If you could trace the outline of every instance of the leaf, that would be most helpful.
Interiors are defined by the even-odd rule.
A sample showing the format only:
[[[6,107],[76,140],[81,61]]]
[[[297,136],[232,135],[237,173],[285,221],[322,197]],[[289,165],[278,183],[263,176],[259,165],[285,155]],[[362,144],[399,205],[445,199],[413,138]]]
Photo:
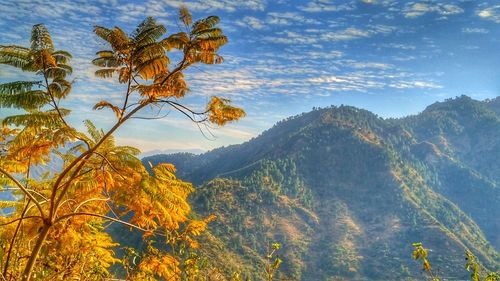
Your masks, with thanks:
[[[429,262],[426,260],[424,260],[423,263],[423,268],[426,272],[427,271],[431,270],[431,266]]]
[[[95,72],[95,74],[97,77],[106,78],[111,78],[113,74],[116,70],[113,68],[108,68],[104,69],[100,69]]]
[[[188,10],[186,6],[181,6],[180,10],[179,11],[179,15],[180,19],[184,24],[186,26],[190,26],[192,23],[192,16]]]
[[[30,91],[13,94],[5,95],[0,94],[0,107],[13,108],[23,109],[27,110],[31,110],[38,109],[50,101],[47,93],[43,91],[39,90]]]
[[[32,30],[31,41],[31,50],[36,51],[46,50],[50,52],[54,51],[54,47],[53,44],[52,39],[48,30],[43,24],[38,24],[33,26]]]
[[[220,18],[216,16],[210,16],[206,18],[198,21],[193,24],[193,28],[192,33],[196,35],[204,31],[213,27],[219,23],[220,22]]]
[[[160,42],[164,48],[168,50],[173,49],[183,49],[189,42],[189,36],[184,32],[178,32],[180,33],[173,34],[166,38],[161,41]]]
[[[0,201],[0,209],[10,208],[15,207],[21,203],[17,201]]]
[[[211,122],[221,126],[229,122],[238,120],[245,116],[245,112],[240,108],[234,107],[229,104],[230,100],[217,97],[212,97],[210,101],[207,105],[208,119]]]
[[[118,120],[119,119],[120,119],[122,115],[122,112],[120,108],[106,101],[100,101],[92,108],[95,110],[99,110],[105,108],[110,108],[115,114]]]

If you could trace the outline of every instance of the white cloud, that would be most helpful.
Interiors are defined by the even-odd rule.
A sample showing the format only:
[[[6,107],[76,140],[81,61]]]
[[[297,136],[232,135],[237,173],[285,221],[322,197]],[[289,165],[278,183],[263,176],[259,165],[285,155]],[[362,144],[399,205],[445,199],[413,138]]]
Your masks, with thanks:
[[[478,10],[476,13],[480,18],[493,21],[496,23],[500,23],[500,5],[496,5],[494,6],[493,6]]]
[[[313,1],[308,3],[307,5],[303,6],[299,6],[299,9],[305,12],[329,12],[346,11],[350,11],[355,9],[355,2],[353,1],[347,2],[349,3],[336,4],[331,1],[327,0],[315,0]]]
[[[416,3],[409,3],[403,11],[405,17],[412,18],[422,16],[428,13],[437,13],[438,15],[445,16],[460,14],[464,12],[464,11],[461,7],[451,4],[434,3],[422,2]]]
[[[168,6],[177,8],[182,5],[186,5],[190,9],[194,11],[208,11],[221,10],[229,12],[234,12],[238,10],[248,10],[263,11],[267,4],[265,0],[204,0],[190,1],[168,0],[161,1]]]
[[[266,22],[269,24],[275,25],[279,25],[306,24],[319,24],[321,23],[317,20],[313,18],[308,18],[298,13],[294,12],[269,12],[268,15]]]
[[[364,62],[354,61],[350,61],[340,62],[343,63],[347,66],[357,69],[376,69],[387,70],[392,69],[396,66],[390,64],[377,62]]]
[[[380,25],[372,26],[365,29],[361,29],[353,27],[348,28],[343,30],[332,32],[328,32],[321,35],[321,39],[325,41],[345,41],[363,38],[367,38],[377,34],[388,34],[394,31],[396,29],[390,26]]]
[[[473,33],[486,34],[490,31],[484,28],[476,28],[468,27],[466,28],[462,28],[462,32],[465,33]]]
[[[265,26],[263,22],[257,18],[249,16],[245,16],[243,19],[235,21],[238,26],[246,27],[257,30],[263,29]]]
[[[389,87],[395,88],[398,89],[408,89],[412,88],[425,89],[438,89],[443,88],[442,86],[437,84],[433,82],[423,81],[399,81],[389,85]]]

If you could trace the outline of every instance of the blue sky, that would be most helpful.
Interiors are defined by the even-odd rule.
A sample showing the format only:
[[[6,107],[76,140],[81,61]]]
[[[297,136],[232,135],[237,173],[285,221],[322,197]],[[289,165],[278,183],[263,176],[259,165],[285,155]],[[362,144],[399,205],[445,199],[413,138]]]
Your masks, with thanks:
[[[221,19],[221,26],[229,38],[229,43],[220,50],[226,61],[218,66],[201,66],[188,71],[187,78],[191,92],[184,102],[196,108],[202,108],[211,95],[218,95],[232,99],[238,105],[244,107],[248,114],[245,119],[224,128],[211,129],[215,137],[204,138],[196,126],[174,113],[161,120],[133,120],[116,134],[118,143],[137,146],[143,150],[169,150],[200,151],[249,140],[281,119],[319,107],[346,104],[367,109],[383,117],[398,117],[419,112],[432,102],[464,94],[477,99],[493,98],[500,94],[500,1],[464,1],[322,0],[311,1],[265,0],[157,0],[135,1],[111,0],[85,1],[78,0],[42,1],[6,0],[0,7],[0,44],[28,45],[31,25],[43,22],[51,31],[56,48],[70,51],[74,56],[74,90],[65,105],[74,109],[70,122],[80,129],[84,119],[94,120],[101,127],[108,128],[113,120],[112,112],[96,112],[91,110],[92,106],[101,99],[118,100],[124,89],[113,82],[95,78],[90,62],[96,51],[106,48],[92,32],[93,25],[118,26],[130,32],[147,16],[153,16],[171,32],[178,31],[177,8],[184,3],[196,18],[217,14]],[[27,78],[24,74],[3,66],[0,69],[0,82]],[[0,118],[12,112],[1,109]]]

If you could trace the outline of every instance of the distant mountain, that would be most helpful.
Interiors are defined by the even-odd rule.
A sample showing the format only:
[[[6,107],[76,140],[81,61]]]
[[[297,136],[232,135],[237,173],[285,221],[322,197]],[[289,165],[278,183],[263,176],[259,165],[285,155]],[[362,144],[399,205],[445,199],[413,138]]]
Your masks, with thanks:
[[[263,262],[268,242],[281,241],[283,265],[281,277],[293,280],[408,280],[421,279],[421,267],[411,259],[411,242],[423,242],[431,251],[429,257],[437,274],[453,280],[468,278],[463,268],[465,248],[471,250],[487,268],[494,270],[500,269],[500,134],[500,100],[477,101],[464,96],[431,105],[420,114],[399,119],[382,119],[367,111],[347,106],[320,109],[283,120],[257,137],[243,144],[221,148],[199,155],[185,153],[145,157],[144,161],[174,163],[178,168],[180,177],[196,184],[198,189],[192,200],[196,212],[204,216],[215,213],[218,217],[206,239],[212,246],[205,248],[211,260],[229,272],[237,271],[258,281],[263,276],[256,265]]]
[[[206,151],[199,149],[180,150],[174,149],[167,149],[163,150],[159,149],[154,149],[156,150],[145,151],[140,153],[139,157],[143,158],[146,157],[161,154],[172,154],[176,153],[185,152],[195,154],[201,154],[205,152],[207,152]]]

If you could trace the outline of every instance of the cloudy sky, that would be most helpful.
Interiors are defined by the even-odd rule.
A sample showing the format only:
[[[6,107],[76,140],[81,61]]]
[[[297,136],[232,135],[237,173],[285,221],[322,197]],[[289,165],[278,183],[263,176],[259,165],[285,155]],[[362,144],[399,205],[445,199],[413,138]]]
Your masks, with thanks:
[[[221,129],[211,129],[212,135],[203,136],[197,127],[173,112],[161,120],[133,120],[117,133],[119,144],[136,145],[144,151],[157,150],[206,150],[229,144],[240,143],[257,135],[281,119],[307,111],[313,107],[346,104],[368,109],[383,117],[398,117],[421,112],[429,103],[464,94],[480,99],[493,98],[500,94],[500,3],[496,1],[459,1],[329,0],[295,1],[289,0],[192,0],[188,1],[166,0],[127,1],[121,0],[63,0],[59,1],[33,0],[4,0],[0,8],[0,44],[28,45],[31,25],[43,22],[53,35],[56,48],[70,51],[74,56],[74,90],[64,106],[74,108],[70,122],[81,129],[83,119],[91,119],[106,130],[113,120],[113,113],[91,111],[92,106],[101,99],[118,100],[123,93],[123,88],[111,81],[96,79],[92,73],[96,70],[89,64],[95,52],[106,47],[92,33],[93,25],[118,26],[130,32],[147,16],[153,16],[171,32],[178,31],[177,7],[184,4],[192,11],[195,19],[217,14],[230,42],[220,50],[226,61],[222,65],[195,67],[186,74],[191,92],[185,102],[195,108],[202,108],[211,95],[218,95],[232,99],[238,105],[244,107],[248,115],[244,120]],[[0,82],[27,78],[25,74],[4,66],[0,68]],[[1,109],[0,118],[12,112]]]

